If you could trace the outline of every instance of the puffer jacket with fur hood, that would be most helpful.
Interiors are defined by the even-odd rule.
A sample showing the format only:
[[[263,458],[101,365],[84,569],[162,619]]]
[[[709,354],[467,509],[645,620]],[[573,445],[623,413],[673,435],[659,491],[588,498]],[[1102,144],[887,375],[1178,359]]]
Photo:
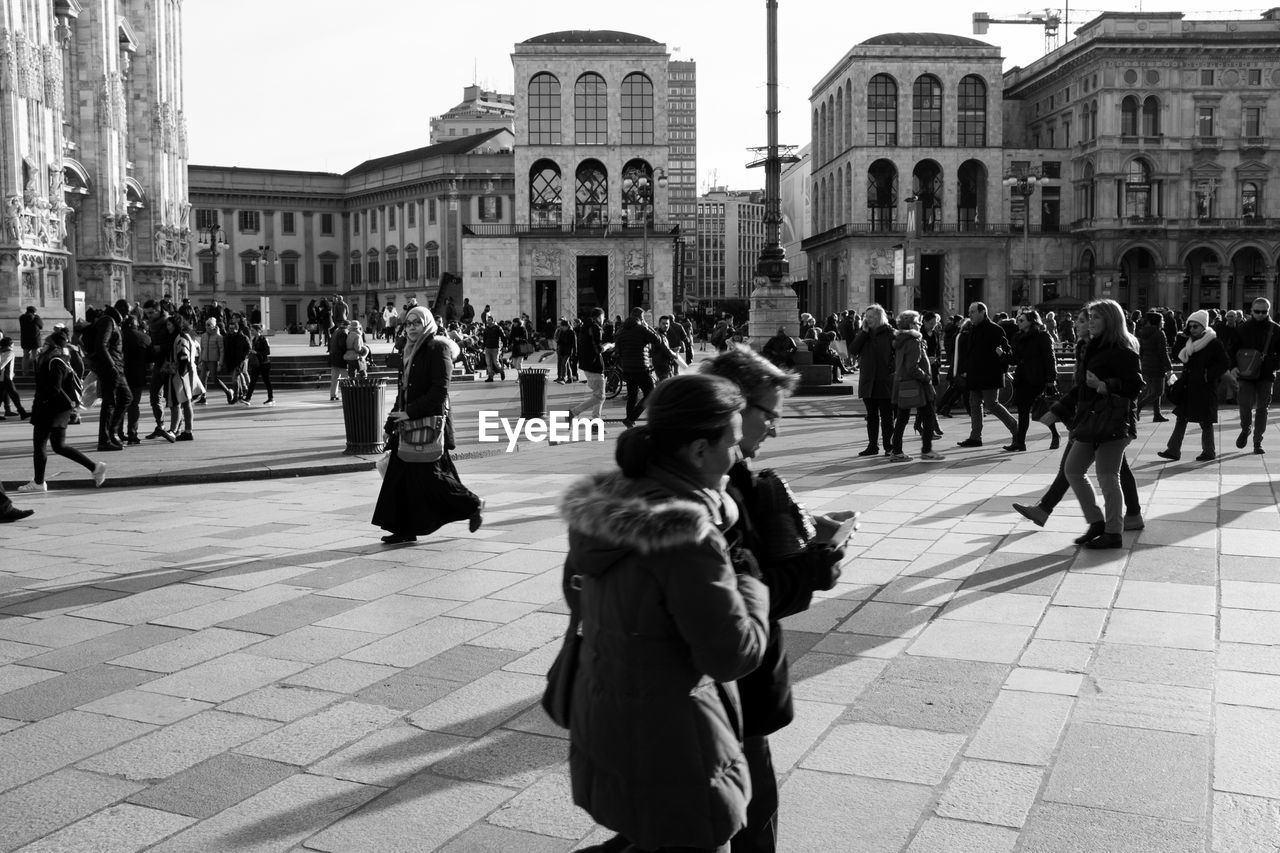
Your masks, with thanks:
[[[769,600],[766,587],[752,576],[735,574],[725,539],[715,525],[712,511],[698,491],[681,492],[650,477],[630,479],[618,472],[583,478],[567,489],[559,508],[569,527],[569,550],[564,569],[564,592],[569,606],[581,616],[582,646],[571,703],[570,766],[574,801],[600,823],[645,849],[673,846],[713,848],[727,841],[744,826],[752,789],[743,750],[741,708],[735,680],[757,668],[766,648]]]

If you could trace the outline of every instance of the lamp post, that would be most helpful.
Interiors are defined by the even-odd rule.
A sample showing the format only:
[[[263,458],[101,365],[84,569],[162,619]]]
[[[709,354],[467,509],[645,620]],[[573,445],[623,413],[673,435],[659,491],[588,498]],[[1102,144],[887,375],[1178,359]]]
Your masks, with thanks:
[[[1029,238],[1030,198],[1034,193],[1036,186],[1045,184],[1045,179],[1035,171],[1027,170],[1007,175],[1001,183],[1010,189],[1011,194],[1021,196],[1023,200],[1023,299],[1029,302],[1033,301],[1031,297]]]
[[[258,266],[262,271],[260,284],[262,287],[262,291],[265,295],[267,280],[266,271],[273,267],[278,268],[280,262],[278,253],[271,249],[270,245],[260,245],[258,248],[258,257],[256,262]],[[252,324],[252,313],[250,310],[248,319]],[[264,315],[262,319],[264,322],[267,318]]]
[[[624,175],[622,185],[624,193],[631,205],[640,204],[642,208],[642,260],[643,278],[646,289],[650,290],[647,242],[650,219],[654,210],[654,182],[660,188],[665,189],[669,183],[664,169],[656,169],[656,179],[651,179],[648,174],[639,169],[634,169]]]
[[[199,229],[199,245],[210,252],[212,257],[211,278],[211,300],[216,302],[217,296],[216,290],[217,286],[218,256],[221,250],[228,246],[223,236],[225,232],[216,221]]]

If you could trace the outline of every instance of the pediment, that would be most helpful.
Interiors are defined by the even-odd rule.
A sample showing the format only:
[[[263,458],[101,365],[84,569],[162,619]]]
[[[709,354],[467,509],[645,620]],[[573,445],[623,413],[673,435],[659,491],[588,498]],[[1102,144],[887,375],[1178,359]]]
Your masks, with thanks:
[[[1234,170],[1238,179],[1264,179],[1268,177],[1272,167],[1265,163],[1257,160],[1248,160],[1239,164]]]

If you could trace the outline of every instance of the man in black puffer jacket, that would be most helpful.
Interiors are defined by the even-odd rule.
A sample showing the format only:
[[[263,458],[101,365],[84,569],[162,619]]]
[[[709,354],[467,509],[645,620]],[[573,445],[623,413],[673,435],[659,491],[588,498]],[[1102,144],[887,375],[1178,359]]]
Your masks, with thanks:
[[[1012,438],[1016,439],[1018,424],[1011,414],[997,399],[1003,385],[1008,353],[1008,341],[1003,328],[988,317],[987,306],[979,301],[969,306],[970,326],[966,341],[962,336],[959,360],[968,391],[971,421],[971,433],[967,439],[957,444],[962,447],[981,447],[982,440],[984,408],[994,414],[1010,432]]]
[[[662,352],[664,357],[674,361],[677,357],[665,340],[644,322],[644,309],[637,307],[632,310],[629,317],[615,333],[614,342],[615,346],[614,353],[627,386],[627,399],[624,426],[631,428],[643,410],[645,401],[654,388],[653,365],[651,351]]]
[[[90,354],[90,367],[97,377],[99,393],[102,403],[99,425],[98,451],[102,452],[123,450],[123,445],[115,439],[122,427],[132,398],[124,373],[124,359],[121,329],[124,317],[131,308],[126,300],[121,299],[101,312],[87,333],[93,342],[86,348]]]

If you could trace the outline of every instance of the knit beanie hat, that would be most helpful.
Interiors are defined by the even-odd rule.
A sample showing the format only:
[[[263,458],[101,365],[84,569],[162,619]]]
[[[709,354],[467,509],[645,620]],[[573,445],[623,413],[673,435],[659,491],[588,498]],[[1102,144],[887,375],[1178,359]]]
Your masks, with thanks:
[[[1202,328],[1209,328],[1210,322],[1208,312],[1202,309],[1194,312],[1186,319],[1187,324],[1194,322],[1200,324]]]

